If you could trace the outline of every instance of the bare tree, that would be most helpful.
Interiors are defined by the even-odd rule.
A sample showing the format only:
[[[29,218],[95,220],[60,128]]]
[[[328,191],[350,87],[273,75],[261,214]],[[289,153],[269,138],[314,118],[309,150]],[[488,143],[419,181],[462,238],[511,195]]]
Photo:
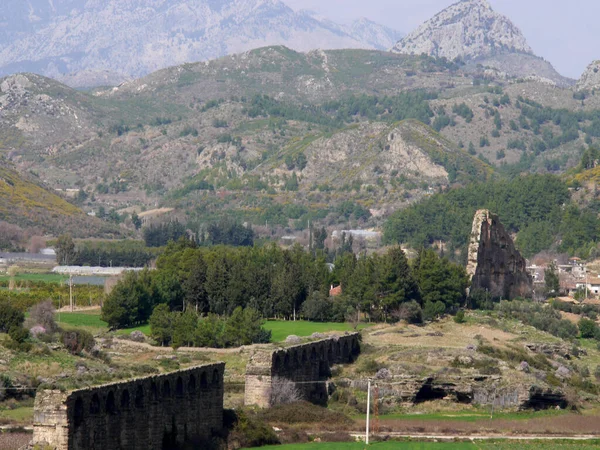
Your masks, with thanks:
[[[29,316],[27,320],[27,325],[33,326],[38,325],[42,326],[48,333],[52,333],[58,330],[58,327],[55,320],[55,310],[51,300],[47,300],[47,301],[36,304],[29,309]]]
[[[280,377],[273,377],[271,385],[271,396],[270,400],[271,406],[294,403],[300,401],[302,398],[301,394],[295,383],[287,379]]]
[[[29,245],[28,247],[29,253],[34,254],[41,252],[39,251],[46,247],[46,242],[43,236],[32,236],[29,241]]]

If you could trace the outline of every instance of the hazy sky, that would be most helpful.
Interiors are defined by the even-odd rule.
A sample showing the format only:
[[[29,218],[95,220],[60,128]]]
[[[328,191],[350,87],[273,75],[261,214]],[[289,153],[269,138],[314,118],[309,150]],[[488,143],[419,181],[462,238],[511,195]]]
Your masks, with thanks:
[[[600,0],[571,0],[567,2],[555,0],[488,0],[495,10],[509,17],[522,31],[536,54],[550,61],[561,74],[578,79],[589,63],[600,58]],[[407,33],[444,8],[456,2],[456,0],[282,0],[295,9],[311,9],[335,21],[342,22],[349,22],[356,18],[365,17],[403,32]]]

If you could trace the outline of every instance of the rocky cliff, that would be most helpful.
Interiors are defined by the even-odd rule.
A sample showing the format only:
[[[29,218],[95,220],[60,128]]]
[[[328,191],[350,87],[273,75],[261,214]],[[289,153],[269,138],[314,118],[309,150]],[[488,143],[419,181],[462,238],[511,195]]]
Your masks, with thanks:
[[[79,86],[113,83],[127,78],[142,76],[159,69],[178,64],[205,60],[268,45],[279,44],[303,51],[319,48],[365,48],[388,49],[399,36],[396,32],[368,21],[358,21],[348,28],[305,12],[296,12],[278,0],[134,0],[125,2],[120,0],[97,1],[93,0],[29,0],[6,0],[0,6],[0,76],[18,72],[34,72]]]
[[[577,84],[577,90],[591,90],[600,88],[600,60],[596,60],[590,64],[582,75]]]
[[[500,222],[498,217],[486,210],[480,210],[475,213],[468,252],[468,259],[467,272],[472,280],[470,291],[484,290],[489,293],[495,298],[512,299],[518,297],[530,297],[532,292],[532,280],[526,269],[526,261],[516,249],[512,239]]]
[[[445,9],[398,42],[391,51],[399,53],[418,55],[423,53],[437,57],[444,57],[450,60],[460,60],[494,68],[510,76],[523,77],[532,76],[548,80],[558,85],[567,85],[571,82],[556,72],[551,64],[534,55],[523,34],[508,18],[495,12],[486,0],[463,0]],[[500,58],[504,55],[519,55],[515,64],[514,58]]]

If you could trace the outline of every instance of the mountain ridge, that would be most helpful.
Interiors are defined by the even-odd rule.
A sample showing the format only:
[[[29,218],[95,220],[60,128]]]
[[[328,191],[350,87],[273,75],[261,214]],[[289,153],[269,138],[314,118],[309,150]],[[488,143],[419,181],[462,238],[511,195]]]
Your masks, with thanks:
[[[21,0],[8,0],[0,9],[0,23],[5,25],[5,31],[0,36],[0,42],[5,46],[0,51],[0,76],[21,72],[32,72],[51,77],[78,87],[90,87],[96,83],[116,84],[127,79],[142,76],[163,68],[187,62],[201,61],[278,43],[303,52],[317,48],[361,48],[388,49],[399,36],[395,31],[370,21],[360,20],[349,26],[343,26],[303,11],[296,12],[279,0],[194,0],[190,1],[138,0],[127,2],[112,0],[101,2],[90,0],[56,0],[50,3],[39,0],[30,0],[28,9]]]

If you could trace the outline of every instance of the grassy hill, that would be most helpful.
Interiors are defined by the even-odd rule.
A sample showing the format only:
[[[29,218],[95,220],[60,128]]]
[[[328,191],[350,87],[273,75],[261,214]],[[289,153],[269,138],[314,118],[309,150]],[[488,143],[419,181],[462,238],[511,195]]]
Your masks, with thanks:
[[[87,216],[83,211],[56,194],[43,187],[31,177],[27,177],[20,175],[14,170],[8,167],[5,161],[0,160],[0,213],[0,220],[27,228],[35,228],[45,233],[59,234],[68,230],[76,236],[88,236],[100,233],[117,233],[115,229],[100,221]]]

